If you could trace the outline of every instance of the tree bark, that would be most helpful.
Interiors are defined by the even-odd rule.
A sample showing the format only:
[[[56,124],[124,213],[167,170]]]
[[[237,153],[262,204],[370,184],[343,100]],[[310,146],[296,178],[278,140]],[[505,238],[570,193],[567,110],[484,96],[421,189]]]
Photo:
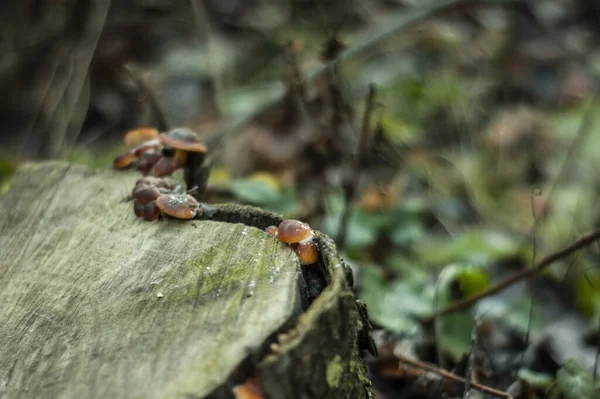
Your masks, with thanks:
[[[351,274],[337,254],[332,240],[316,232],[321,257],[318,265],[302,268],[291,248],[262,231],[266,226],[280,222],[280,216],[255,208],[232,205],[215,206],[208,220],[183,221],[164,219],[151,223],[134,217],[132,204],[126,199],[139,175],[91,169],[55,162],[24,165],[15,175],[8,191],[0,199],[0,398],[202,398],[233,398],[231,387],[256,374],[267,398],[369,398],[369,383],[361,356],[364,350],[374,351],[365,309],[352,292]],[[315,286],[315,281],[324,281],[324,287],[314,301]]]

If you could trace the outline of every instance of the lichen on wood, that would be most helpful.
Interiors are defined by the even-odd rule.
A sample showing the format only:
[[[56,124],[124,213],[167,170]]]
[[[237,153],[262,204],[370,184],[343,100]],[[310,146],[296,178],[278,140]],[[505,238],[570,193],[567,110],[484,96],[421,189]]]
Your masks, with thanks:
[[[328,237],[316,233],[323,252],[321,267],[330,284],[308,308],[301,268],[292,249],[261,230],[282,219],[277,215],[254,208],[231,205],[215,206],[214,220],[181,221],[165,219],[150,223],[134,217],[131,202],[126,202],[138,174],[96,171],[55,162],[26,165],[17,172],[8,191],[0,199],[0,397],[130,398],[232,397],[231,388],[252,373],[256,373],[268,397],[304,397],[324,392],[329,398],[368,397],[366,369],[359,355],[368,345],[368,325],[352,292],[348,274]],[[289,338],[277,343],[283,332]]]

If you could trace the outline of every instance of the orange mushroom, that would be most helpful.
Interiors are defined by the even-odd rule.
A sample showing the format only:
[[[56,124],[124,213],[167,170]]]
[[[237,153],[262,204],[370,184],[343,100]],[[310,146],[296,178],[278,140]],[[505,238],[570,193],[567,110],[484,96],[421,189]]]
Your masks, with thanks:
[[[124,169],[134,165],[135,162],[140,162],[140,158],[142,158],[146,153],[157,152],[162,146],[161,142],[156,139],[152,139],[154,140],[147,141],[128,151],[127,152],[116,157],[113,162],[113,167],[116,169]]]
[[[154,152],[158,151],[162,148],[162,144],[160,140],[156,139],[152,139],[141,143],[141,144],[135,147],[131,150],[137,157],[141,157],[143,155],[148,152]]]
[[[313,232],[309,225],[298,220],[288,219],[280,223],[278,227],[278,237],[281,242],[292,244],[312,239]]]
[[[260,386],[258,379],[255,377],[251,377],[241,384],[234,387],[233,390],[236,399],[264,399],[265,397]]]
[[[137,159],[137,158],[132,152],[128,152],[123,154],[116,157],[113,162],[113,168],[118,169],[123,169],[127,168],[133,164]]]
[[[162,157],[161,153],[155,150],[151,150],[144,153],[137,159],[135,165],[135,169],[141,172],[145,175],[149,173],[152,170],[156,163],[158,163]]]
[[[317,262],[319,258],[319,252],[317,247],[315,243],[311,240],[301,243],[295,245],[294,250],[300,261],[304,265],[308,265],[313,264]]]
[[[156,200],[160,196],[164,194],[168,194],[170,190],[163,188],[161,188],[150,186],[140,189],[139,189],[134,192],[134,196],[135,200],[145,205],[146,203]]]
[[[269,226],[264,230],[275,237],[279,236],[278,235],[278,227],[273,225],[271,226]]]
[[[170,175],[178,169],[184,166],[177,163],[177,159],[163,156],[156,163],[152,168],[150,172],[153,176],[161,177]]]
[[[159,134],[158,130],[154,128],[142,128],[138,129],[130,130],[124,137],[124,142],[128,148],[132,148],[136,147],[145,142],[157,138]]]
[[[199,205],[195,198],[188,194],[164,194],[157,198],[155,202],[157,207],[162,213],[177,219],[191,219],[201,212]]]
[[[189,163],[196,163],[201,164],[206,153],[208,152],[208,148],[202,144],[196,134],[190,130],[182,128],[178,128],[165,133],[161,133],[158,138],[165,147],[163,153],[166,155],[156,164],[151,173],[156,176],[163,176],[172,174],[177,169],[187,167],[187,169],[193,169],[197,166]],[[197,160],[195,156],[190,159],[190,154],[197,154],[202,155]],[[195,170],[190,170],[189,173],[191,176],[195,175]],[[174,150],[171,157],[169,153],[169,149]],[[188,189],[190,185],[188,180]]]
[[[172,130],[167,133],[162,133],[159,135],[159,139],[164,146],[175,150],[174,158],[183,164],[187,159],[187,153],[190,152],[204,153],[208,152],[208,148],[203,144],[200,141],[196,134],[190,130],[182,128]]]

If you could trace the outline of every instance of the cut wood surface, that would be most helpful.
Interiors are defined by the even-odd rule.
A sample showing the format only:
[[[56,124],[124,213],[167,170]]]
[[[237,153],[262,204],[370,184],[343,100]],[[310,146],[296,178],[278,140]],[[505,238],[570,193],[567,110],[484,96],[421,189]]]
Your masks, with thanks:
[[[87,169],[62,163],[42,163],[23,166],[11,182],[10,190],[0,198],[0,398],[138,398],[231,397],[231,387],[251,373],[258,374],[269,397],[304,397],[303,389],[320,397],[367,397],[368,385],[359,352],[368,345],[368,327],[347,282],[347,273],[329,241],[319,234],[324,244],[324,266],[330,285],[305,313],[306,299],[301,269],[292,249],[256,227],[247,225],[249,221],[263,229],[271,216],[244,207],[224,206],[216,217],[231,223],[208,220],[181,221],[166,219],[151,223],[135,218],[131,205],[126,199],[139,175]],[[275,341],[278,350],[270,352]]]

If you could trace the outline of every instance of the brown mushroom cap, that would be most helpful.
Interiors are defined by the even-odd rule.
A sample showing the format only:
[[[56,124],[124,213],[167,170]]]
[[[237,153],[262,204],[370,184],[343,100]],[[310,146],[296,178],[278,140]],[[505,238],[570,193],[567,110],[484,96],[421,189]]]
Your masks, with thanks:
[[[313,232],[309,225],[298,220],[288,219],[280,223],[278,227],[278,237],[280,241],[291,244],[300,242],[308,239],[313,236]]]
[[[165,157],[161,157],[153,166],[150,172],[153,176],[158,177],[168,176],[173,174],[176,170],[183,166],[179,165],[176,159],[172,158]]]
[[[128,131],[124,138],[125,145],[129,148],[134,148],[147,141],[157,138],[159,134],[158,130],[154,128],[141,128]]]
[[[123,169],[129,167],[137,158],[135,154],[131,152],[128,152],[123,154],[116,157],[113,162],[113,167],[116,169]]]
[[[306,242],[302,243],[296,245],[294,249],[296,254],[303,265],[309,265],[317,262],[319,257],[318,249],[315,243],[311,240]]]
[[[137,170],[145,174],[147,174],[162,157],[160,153],[161,152],[154,151],[150,152],[147,152],[137,159],[136,169]]]
[[[134,212],[137,218],[138,217],[143,217],[144,215],[144,204],[138,201],[135,201],[134,204]]]
[[[156,139],[151,139],[140,144],[131,150],[137,157],[139,157],[148,152],[155,152],[159,151],[162,147],[162,143],[160,140]]]
[[[167,177],[146,176],[143,178],[138,180],[135,185],[132,191],[132,196],[136,198],[136,193],[142,190],[149,188],[158,188],[161,193],[166,193],[178,189],[178,185],[174,180]],[[165,191],[161,190],[164,189]]]
[[[148,187],[142,188],[135,191],[133,195],[135,200],[143,204],[147,204],[147,203],[155,200],[161,195],[170,193],[170,190],[162,188],[151,186]]]
[[[160,215],[160,212],[155,202],[155,200],[144,205],[144,219],[148,221],[154,221],[158,219]]]
[[[256,377],[251,377],[242,384],[237,385],[232,389],[236,399],[264,399],[265,397],[263,393],[259,383]]]
[[[157,198],[155,202],[159,210],[163,213],[174,218],[183,219],[192,219],[199,212],[198,203],[194,197],[188,194],[165,194]]]
[[[278,227],[273,225],[272,226],[268,226],[264,231],[276,237],[278,236]]]
[[[208,148],[203,144],[200,141],[196,134],[190,130],[181,128],[177,128],[165,133],[161,133],[159,136],[159,140],[167,147],[168,147],[189,152],[197,152],[204,153],[208,152]]]

